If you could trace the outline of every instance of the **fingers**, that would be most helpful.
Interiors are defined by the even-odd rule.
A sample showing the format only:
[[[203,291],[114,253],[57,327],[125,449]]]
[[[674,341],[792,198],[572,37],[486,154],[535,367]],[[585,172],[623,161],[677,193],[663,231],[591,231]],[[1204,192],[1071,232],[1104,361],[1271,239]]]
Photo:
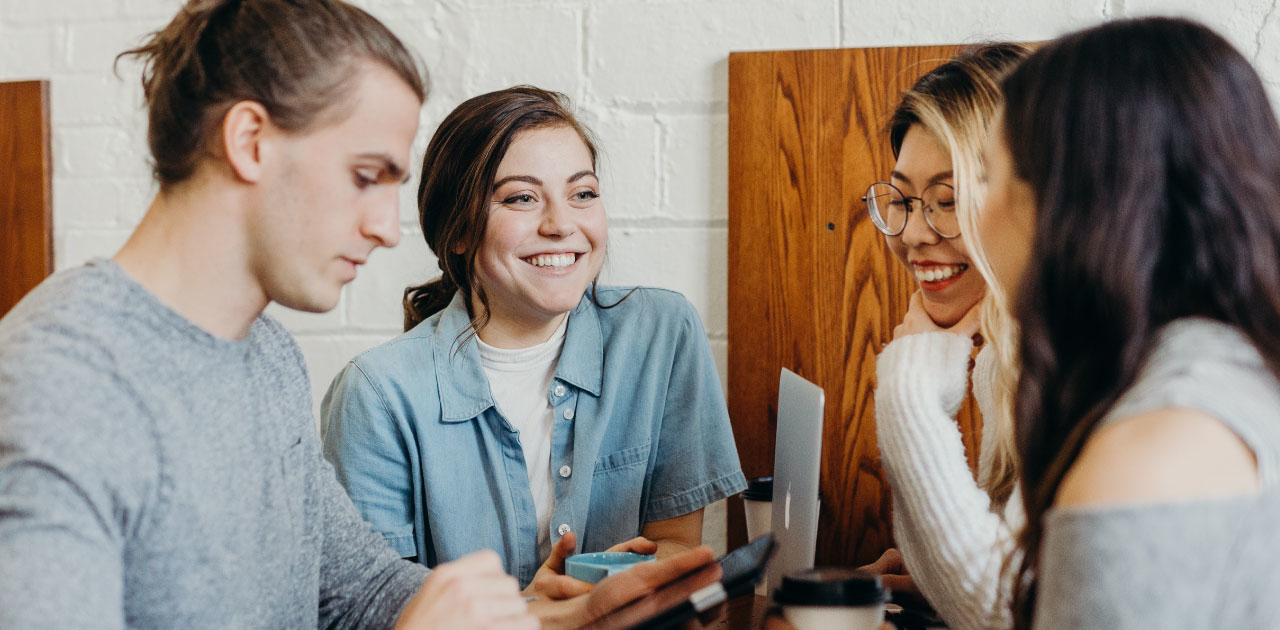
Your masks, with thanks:
[[[890,548],[884,552],[881,557],[877,562],[881,565],[881,572],[892,574],[907,574],[908,571],[905,565],[905,561],[899,550],[895,548]]]
[[[432,572],[432,576],[445,576],[438,579],[451,579],[459,577],[492,575],[505,576],[499,556],[491,550],[482,550],[462,557],[457,560],[440,565]]]
[[[909,301],[908,312],[923,313],[925,312],[924,307],[922,290],[915,290],[913,293]]]
[[[554,600],[568,599],[589,593],[595,585],[568,576],[547,574],[534,579],[534,583],[530,585],[530,590],[540,596]]]
[[[646,596],[666,584],[698,570],[691,578],[700,584],[708,584],[721,578],[721,567],[713,562],[711,550],[705,546],[701,546],[660,561],[641,564],[605,579],[595,586],[587,601],[586,620],[595,619],[639,598]]]
[[[943,331],[955,333],[970,338],[977,336],[981,329],[981,300],[967,311],[957,323],[945,328],[941,327],[933,320],[925,309],[922,291],[918,290],[912,294],[907,312],[901,323],[894,328],[892,336],[895,340],[908,335],[920,333]]]
[[[572,532],[568,532],[561,537],[553,547],[550,555],[544,566],[558,574],[563,574],[565,570],[565,559],[569,556],[573,554],[576,547],[576,535]]]
[[[907,593],[918,593],[918,589],[915,585],[912,577],[908,575],[881,574],[881,584],[896,594]]]
[[[982,300],[969,309],[959,322],[952,326],[949,330],[967,337],[972,337],[980,332],[981,326],[981,310]]]
[[[649,540],[641,535],[632,539],[608,548],[607,551],[616,552],[627,551],[642,554],[651,554],[656,553],[658,546],[655,542]]]
[[[887,550],[873,563],[860,567],[859,570],[865,570],[876,574],[884,573],[893,562],[893,557],[892,553],[894,549]]]
[[[528,614],[527,603],[520,593],[517,581],[504,573],[497,555],[491,551],[483,551],[468,555],[456,561],[441,565],[429,575],[418,592],[404,608],[397,623],[397,628],[428,628],[481,627],[519,630],[538,627],[537,619]]]
[[[894,330],[894,339],[913,334],[941,330],[933,321],[925,309],[923,298],[921,291],[917,290],[911,296],[907,312],[902,321]]]
[[[488,627],[498,630],[541,630],[541,623],[537,617],[531,614],[524,614],[520,616],[502,620]]]
[[[659,586],[693,571],[705,565],[713,563],[713,554],[710,548],[706,546],[701,546],[678,554],[661,561],[639,564],[621,575],[632,574],[632,577],[642,580],[652,587]]]

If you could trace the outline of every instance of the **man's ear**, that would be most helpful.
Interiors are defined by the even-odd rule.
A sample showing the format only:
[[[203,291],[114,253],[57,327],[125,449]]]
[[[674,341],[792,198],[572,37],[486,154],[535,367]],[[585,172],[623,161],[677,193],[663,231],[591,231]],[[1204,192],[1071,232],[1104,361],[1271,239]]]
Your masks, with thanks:
[[[262,177],[263,167],[262,143],[265,133],[271,125],[269,116],[265,108],[258,102],[246,100],[237,102],[229,109],[223,119],[222,129],[223,149],[232,172],[239,180],[257,183]]]

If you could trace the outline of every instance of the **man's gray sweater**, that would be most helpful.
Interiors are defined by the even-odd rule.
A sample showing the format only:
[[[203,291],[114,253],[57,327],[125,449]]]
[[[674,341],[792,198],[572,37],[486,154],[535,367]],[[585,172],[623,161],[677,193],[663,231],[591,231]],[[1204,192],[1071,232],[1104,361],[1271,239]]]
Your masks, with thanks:
[[[47,279],[0,322],[0,628],[154,628],[263,629],[389,627],[425,577],[425,568],[400,560],[361,519],[320,453],[303,359],[292,337],[275,320],[260,316],[245,340],[229,341],[213,337],[159,302],[111,261],[98,260]]]

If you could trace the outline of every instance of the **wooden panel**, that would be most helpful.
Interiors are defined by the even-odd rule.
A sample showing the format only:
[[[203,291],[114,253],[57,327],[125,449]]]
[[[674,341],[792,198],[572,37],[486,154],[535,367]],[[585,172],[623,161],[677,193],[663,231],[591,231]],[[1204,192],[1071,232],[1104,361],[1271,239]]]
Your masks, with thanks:
[[[43,81],[0,83],[0,316],[4,315],[27,292],[53,271],[50,165],[48,83]]]
[[[729,408],[744,470],[748,477],[772,474],[779,367],[787,367],[822,386],[826,392],[821,485],[824,498],[819,526],[818,563],[848,565],[870,562],[892,543],[890,523],[891,496],[881,468],[875,433],[873,398],[876,355],[905,313],[915,283],[885,246],[883,237],[864,215],[860,198],[871,182],[887,178],[893,162],[885,126],[901,92],[919,75],[951,56],[958,46],[738,53],[730,55],[729,220]],[[981,420],[971,399],[959,417],[971,466],[975,467]],[[730,547],[745,541],[740,502],[730,503]]]

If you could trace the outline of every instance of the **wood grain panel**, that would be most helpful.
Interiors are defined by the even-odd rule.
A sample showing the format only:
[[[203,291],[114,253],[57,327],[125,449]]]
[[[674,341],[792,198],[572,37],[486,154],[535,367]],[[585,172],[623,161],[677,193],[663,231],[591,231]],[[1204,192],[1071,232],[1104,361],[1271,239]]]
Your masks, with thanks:
[[[885,127],[900,94],[916,77],[951,56],[958,46],[738,53],[730,55],[729,284],[729,408],[744,470],[749,477],[772,474],[778,371],[785,366],[824,387],[828,400],[824,419],[821,487],[825,497],[819,521],[818,564],[858,564],[872,561],[891,544],[891,496],[879,461],[874,418],[875,357],[905,313],[915,283],[886,247],[882,236],[864,215],[860,198],[870,183],[887,178],[893,162]],[[981,420],[971,399],[959,419],[971,465],[975,467]],[[730,547],[745,541],[739,505],[730,503]]]
[[[18,300],[53,271],[53,263],[50,166],[48,83],[43,81],[0,83],[0,317],[8,312]]]

